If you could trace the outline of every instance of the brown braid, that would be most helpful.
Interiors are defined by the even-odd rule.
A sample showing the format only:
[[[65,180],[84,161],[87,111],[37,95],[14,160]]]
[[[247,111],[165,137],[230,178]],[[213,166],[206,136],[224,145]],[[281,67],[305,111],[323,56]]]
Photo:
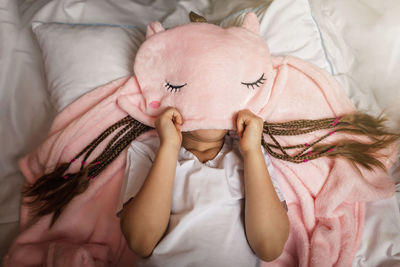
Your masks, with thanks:
[[[94,168],[89,170],[89,176],[95,177],[110,163],[137,137],[144,132],[148,131],[151,128],[135,120],[133,121],[127,134],[122,137],[118,141],[114,146],[109,148],[105,153],[103,153],[94,160],[96,162],[100,162],[99,168]]]
[[[296,163],[301,163],[325,156],[335,157],[342,156],[370,170],[375,166],[384,169],[384,165],[376,158],[381,155],[377,152],[398,140],[400,135],[387,131],[384,125],[385,119],[372,117],[366,114],[358,113],[354,114],[349,114],[336,118],[328,118],[316,120],[299,120],[280,123],[264,123],[264,133],[270,137],[274,144],[268,143],[263,139],[262,144],[269,153],[276,158]],[[331,129],[330,132],[318,138],[309,144],[305,143],[288,146],[281,146],[274,136],[287,136],[300,135],[327,129]],[[349,139],[340,140],[335,143],[321,144],[320,143],[336,132],[346,132],[365,136],[369,137],[370,142],[364,143],[353,141]],[[301,150],[289,156],[288,150],[295,150],[293,149]]]
[[[38,216],[42,216],[53,213],[50,228],[61,214],[66,205],[76,196],[84,192],[89,185],[90,180],[97,176],[137,137],[141,134],[149,130],[151,128],[128,116],[127,116],[109,127],[104,131],[80,152],[68,163],[63,163],[52,172],[41,177],[33,184],[25,188],[23,192],[24,196],[32,198],[26,203],[32,207],[33,215]],[[121,127],[124,127],[116,133],[108,143],[105,148],[93,161],[88,164],[85,162],[96,148],[109,136],[114,132]],[[75,173],[66,173],[72,162],[79,159],[82,155],[83,157],[80,170]]]
[[[51,173],[40,178],[31,186],[29,188],[29,192],[30,196],[47,194],[48,192],[43,192],[42,187],[46,187],[48,191],[51,191],[55,189],[60,187],[63,182],[55,179],[49,180],[48,175],[63,176],[66,170],[70,167],[71,163],[76,160],[86,152],[89,154],[109,135],[118,128],[132,119],[128,116],[127,116],[109,127],[99,136],[95,139],[79,153],[73,158],[70,162],[62,164]],[[27,189],[26,191],[27,195],[28,193]]]
[[[111,130],[107,132],[106,131],[104,136],[100,136],[100,137],[94,140],[98,140],[97,141],[87,152],[84,157],[82,161],[84,163],[88,159],[91,154],[102,141],[109,135],[114,131]],[[129,123],[127,127],[126,125],[122,130],[117,133],[109,143],[105,149],[106,151],[109,147],[118,137],[129,129]],[[79,155],[75,158],[78,158],[82,155]],[[114,130],[119,128],[120,127],[116,127]],[[84,164],[80,167],[83,168]],[[121,126],[123,126],[122,124]]]
[[[125,124],[129,123],[132,119],[130,116],[127,116],[115,123],[108,128],[99,136],[95,139],[77,155],[74,157],[73,161],[77,159],[81,156],[87,151],[87,156],[84,160],[88,159],[87,158],[100,143],[108,136],[117,129]]]

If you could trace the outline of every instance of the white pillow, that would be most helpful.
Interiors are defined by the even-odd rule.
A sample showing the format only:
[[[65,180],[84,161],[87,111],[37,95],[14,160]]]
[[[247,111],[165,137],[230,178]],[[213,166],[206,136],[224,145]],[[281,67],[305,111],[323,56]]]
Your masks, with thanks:
[[[315,17],[321,29],[326,46],[327,54],[333,64],[335,75],[359,110],[375,116],[379,115],[383,112],[389,119],[389,125],[396,131],[400,131],[400,77],[399,73],[400,63],[400,25],[399,21],[400,7],[400,2],[396,0],[382,1],[335,1],[313,0],[312,4]]]
[[[328,60],[319,28],[313,17],[308,0],[283,0],[275,1],[265,0],[262,4],[239,11],[224,19],[220,24],[223,27],[233,26],[241,25],[245,14],[249,12],[254,12],[258,16],[260,23],[260,33],[264,40],[266,40],[272,55],[276,56],[285,55],[290,55],[295,56],[312,63],[332,74],[331,64]]]
[[[137,49],[144,40],[144,34],[133,26],[96,24],[76,24],[54,23],[32,22],[32,29],[36,36],[43,54],[45,73],[50,96],[50,100],[58,112],[82,95],[99,86],[123,76],[132,75],[133,69],[133,64]]]

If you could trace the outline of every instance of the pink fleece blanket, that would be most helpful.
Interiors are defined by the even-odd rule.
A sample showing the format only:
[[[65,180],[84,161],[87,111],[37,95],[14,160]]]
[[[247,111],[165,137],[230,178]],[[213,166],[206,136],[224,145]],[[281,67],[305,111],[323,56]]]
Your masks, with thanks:
[[[301,60],[291,57],[271,57],[265,43],[258,35],[258,22],[254,14],[248,14],[242,26],[224,29],[208,24],[193,23],[165,31],[159,23],[151,23],[148,28],[147,39],[137,53],[134,68],[136,76],[119,79],[92,91],[70,105],[57,116],[44,143],[31,153],[19,161],[20,167],[28,183],[32,183],[43,174],[53,170],[60,162],[68,162],[85,146],[110,125],[128,114],[148,125],[153,125],[155,119],[167,106],[174,106],[182,113],[184,122],[182,130],[214,128],[234,129],[234,117],[238,110],[248,108],[268,122],[281,122],[298,119],[320,119],[354,112],[355,108],[333,78],[323,71]],[[388,174],[381,170],[369,171],[356,167],[344,159],[324,157],[300,164],[292,163],[272,158],[279,183],[288,204],[290,224],[290,234],[283,253],[278,259],[264,266],[350,266],[361,234],[364,217],[364,202],[390,197],[395,191],[394,185]],[[49,230],[50,216],[39,218],[29,218],[28,208],[23,205],[21,209],[21,232],[2,261],[5,267],[18,266],[132,266],[135,256],[127,247],[119,227],[119,219],[115,216],[127,153],[123,153],[92,181],[87,191],[72,200],[53,227]],[[310,142],[316,138],[316,133],[300,136],[280,137],[281,145]],[[394,149],[388,148],[386,152],[389,156],[383,163],[388,167],[393,163]],[[340,132],[329,137],[333,141],[341,136]]]

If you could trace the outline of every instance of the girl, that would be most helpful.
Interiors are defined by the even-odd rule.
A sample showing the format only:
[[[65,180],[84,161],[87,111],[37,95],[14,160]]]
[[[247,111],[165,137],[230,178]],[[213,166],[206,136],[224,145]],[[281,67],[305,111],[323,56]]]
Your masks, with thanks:
[[[175,108],[169,108],[159,116],[156,122],[156,128],[159,137],[151,138],[141,142],[133,142],[128,152],[125,184],[121,192],[121,205],[130,199],[124,206],[121,216],[121,228],[131,250],[142,257],[141,264],[149,266],[259,266],[261,260],[272,261],[281,254],[289,232],[289,223],[279,190],[271,179],[269,171],[272,167],[267,156],[261,146],[263,120],[248,110],[238,112],[236,123],[238,138],[226,130],[200,130],[181,133],[180,126],[183,122],[180,114]]]

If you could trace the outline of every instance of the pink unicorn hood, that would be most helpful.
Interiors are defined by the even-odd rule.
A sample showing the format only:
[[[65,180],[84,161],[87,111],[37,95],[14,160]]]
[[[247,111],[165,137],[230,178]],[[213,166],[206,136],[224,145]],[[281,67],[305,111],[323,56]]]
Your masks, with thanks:
[[[183,131],[214,128],[229,129],[235,129],[234,118],[238,111],[247,108],[256,114],[260,113],[268,101],[274,78],[269,50],[266,43],[259,35],[259,24],[255,14],[248,14],[241,27],[233,27],[226,29],[207,23],[193,23],[166,30],[157,22],[150,23],[147,29],[147,38],[138,51],[134,65],[137,91],[120,97],[118,101],[119,105],[133,117],[150,126],[154,126],[155,119],[166,107],[173,106],[181,112],[184,122],[182,126]]]

